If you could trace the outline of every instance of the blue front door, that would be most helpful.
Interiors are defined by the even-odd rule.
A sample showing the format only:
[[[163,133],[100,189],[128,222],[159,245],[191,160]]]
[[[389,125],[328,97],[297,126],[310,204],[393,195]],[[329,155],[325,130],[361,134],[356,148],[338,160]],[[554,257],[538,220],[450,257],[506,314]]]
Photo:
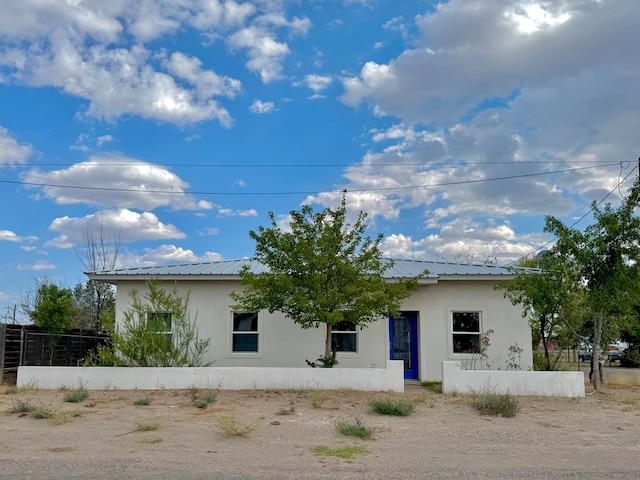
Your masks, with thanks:
[[[405,369],[405,379],[419,379],[418,356],[417,312],[401,312],[400,317],[393,317],[389,319],[390,343],[390,358],[393,360],[403,360]]]

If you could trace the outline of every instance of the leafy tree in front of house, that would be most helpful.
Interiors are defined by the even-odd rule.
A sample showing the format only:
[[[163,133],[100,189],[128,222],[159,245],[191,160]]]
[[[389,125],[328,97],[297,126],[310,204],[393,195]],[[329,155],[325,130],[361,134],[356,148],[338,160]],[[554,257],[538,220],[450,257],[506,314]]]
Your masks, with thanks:
[[[307,204],[299,211],[291,211],[290,231],[278,226],[273,213],[269,214],[271,226],[266,228],[262,226],[249,234],[257,242],[254,259],[268,268],[266,273],[254,274],[247,265],[241,272],[243,291],[232,293],[233,309],[256,312],[262,310],[282,312],[304,329],[325,327],[324,356],[318,359],[322,366],[333,366],[335,362],[335,350],[332,344],[332,327],[344,322],[357,328],[384,317],[397,315],[402,300],[410,296],[417,284],[417,279],[399,279],[388,283],[382,276],[393,264],[383,260],[380,248],[381,234],[374,240],[364,236],[366,225],[366,213],[360,212],[354,225],[347,223],[346,191],[339,208],[327,208],[317,213]]]
[[[107,283],[107,288],[97,286],[100,282],[92,280],[84,283],[78,283],[73,290],[73,300],[76,312],[72,321],[75,328],[79,328],[95,330],[107,330],[110,319],[114,316],[116,299],[114,290]]]
[[[557,343],[558,339],[575,337],[574,333],[578,331],[584,322],[585,309],[584,305],[584,287],[581,283],[579,272],[565,259],[561,258],[553,252],[544,252],[534,264],[528,265],[537,267],[541,270],[537,272],[513,270],[519,273],[514,279],[499,285],[505,292],[505,297],[509,298],[513,304],[523,306],[523,316],[528,317],[532,331],[532,337],[534,341],[534,349],[542,342],[544,353],[544,370],[554,370],[549,353],[549,344],[552,339]]]
[[[130,293],[131,306],[124,314],[122,323],[113,327],[110,345],[102,348],[87,360],[88,365],[139,367],[191,367],[210,366],[203,359],[211,340],[199,338],[195,320],[191,321],[189,306],[189,294],[183,294],[175,290],[164,290],[157,281],[148,281],[147,290],[143,295],[133,289]]]
[[[52,366],[56,346],[62,333],[72,328],[72,319],[74,315],[74,309],[71,289],[66,288],[62,288],[50,282],[42,282],[38,288],[36,295],[37,302],[30,314],[31,319],[49,335],[50,358],[49,362]]]
[[[640,204],[640,183],[636,182],[627,197],[616,210],[609,203],[601,210],[595,202],[592,206],[594,213],[595,223],[587,227],[583,232],[567,227],[560,221],[552,217],[547,217],[545,230],[554,234],[558,238],[553,250],[559,257],[572,264],[579,273],[579,281],[585,286],[586,300],[593,324],[593,359],[600,359],[603,330],[610,332],[630,321],[637,321],[637,313],[640,279],[640,219],[635,214],[635,210]],[[600,366],[598,361],[594,361],[593,384],[597,391],[600,387]]]

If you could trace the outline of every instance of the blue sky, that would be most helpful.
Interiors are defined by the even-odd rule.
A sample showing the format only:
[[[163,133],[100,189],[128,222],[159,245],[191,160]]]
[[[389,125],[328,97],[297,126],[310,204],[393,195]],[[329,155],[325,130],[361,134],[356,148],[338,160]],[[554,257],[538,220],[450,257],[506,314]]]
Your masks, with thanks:
[[[0,316],[12,310],[43,276],[69,288],[86,280],[76,250],[83,247],[83,231],[101,225],[105,234],[121,239],[120,259],[126,267],[250,257],[255,248],[247,232],[267,223],[270,210],[284,227],[288,212],[308,202],[318,209],[336,205],[346,188],[350,211],[367,210],[371,236],[383,233],[385,255],[401,258],[511,262],[544,246],[551,238],[542,232],[545,215],[554,215],[571,224],[588,212],[591,201],[618,201],[635,178],[640,146],[640,35],[637,0],[452,0],[448,2],[380,0],[44,0],[3,1],[0,19],[0,193],[3,207],[0,219]]]

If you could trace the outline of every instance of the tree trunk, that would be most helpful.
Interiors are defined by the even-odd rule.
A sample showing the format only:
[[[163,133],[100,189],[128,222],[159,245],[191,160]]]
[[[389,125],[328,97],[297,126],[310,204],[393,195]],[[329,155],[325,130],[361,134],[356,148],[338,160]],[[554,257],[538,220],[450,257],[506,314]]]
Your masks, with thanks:
[[[594,337],[594,341],[592,355],[592,382],[595,391],[599,391],[601,387],[601,382],[603,374],[602,370],[602,366],[600,362],[601,354],[601,340],[603,316],[602,311],[600,311],[595,320]]]
[[[332,325],[331,325],[327,323],[326,326],[327,327],[325,345],[325,352],[324,354],[326,359],[329,359],[332,355]]]
[[[545,371],[551,371],[551,366],[548,348],[548,340],[545,334],[546,326],[546,317],[543,315],[541,315],[540,322],[540,332],[543,344],[545,359]]]

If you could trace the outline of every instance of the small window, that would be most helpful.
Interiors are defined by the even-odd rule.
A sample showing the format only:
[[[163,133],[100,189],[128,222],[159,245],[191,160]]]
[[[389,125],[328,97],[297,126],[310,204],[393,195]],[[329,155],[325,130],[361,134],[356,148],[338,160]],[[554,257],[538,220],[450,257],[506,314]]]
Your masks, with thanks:
[[[343,321],[332,326],[332,348],[338,352],[357,352],[357,335],[356,326],[352,323]]]
[[[233,319],[232,346],[232,352],[258,352],[258,314],[251,312],[233,312]]]
[[[469,311],[465,312],[456,311],[452,313],[452,327],[453,353],[479,353],[481,345],[481,327],[480,323],[481,317],[480,312]]]
[[[159,335],[164,335],[168,344],[172,344],[172,313],[168,312],[147,312],[147,327],[148,331],[155,333]]]

